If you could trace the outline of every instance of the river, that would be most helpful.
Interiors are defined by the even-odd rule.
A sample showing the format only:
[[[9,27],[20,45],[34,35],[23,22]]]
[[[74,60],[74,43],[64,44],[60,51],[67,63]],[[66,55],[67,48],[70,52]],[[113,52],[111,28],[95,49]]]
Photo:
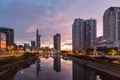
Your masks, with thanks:
[[[25,67],[22,64],[21,68],[19,65],[19,69],[15,68],[10,68],[10,71],[5,74],[3,78],[3,76],[0,76],[0,80],[105,80],[100,78],[102,77],[98,74],[94,74],[94,71],[84,70],[83,66],[80,65],[75,63],[71,60],[64,58],[66,59],[61,58],[58,54],[57,56],[53,58],[51,57],[46,58],[40,57],[34,62]]]

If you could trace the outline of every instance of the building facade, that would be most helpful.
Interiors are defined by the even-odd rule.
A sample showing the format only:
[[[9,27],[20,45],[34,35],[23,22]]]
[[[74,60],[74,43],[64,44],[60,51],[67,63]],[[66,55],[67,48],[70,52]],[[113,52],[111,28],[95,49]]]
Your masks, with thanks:
[[[103,36],[100,36],[96,38],[96,45],[99,45],[104,43],[104,39]]]
[[[82,19],[78,18],[80,19],[75,19],[73,24],[72,27],[72,47],[73,51],[79,50],[77,51],[79,51],[83,49],[90,48],[94,48],[96,37],[96,20],[94,19],[90,19],[86,20]]]
[[[30,51],[31,49],[29,44],[28,43],[24,43],[24,51]]]
[[[36,47],[39,48],[41,47],[40,37],[41,35],[40,36],[37,28],[36,33]]]
[[[35,41],[31,41],[31,50],[35,50],[36,46],[35,45]]]
[[[105,12],[103,16],[103,36],[107,44],[117,45],[115,46],[120,48],[120,7],[111,7],[109,8],[105,11]]]
[[[61,35],[60,34],[56,34],[55,36],[54,34],[54,40],[53,38],[54,45],[54,49],[60,51],[61,49]]]
[[[5,52],[6,50],[6,34],[4,33],[0,33],[0,50],[1,52]]]
[[[35,41],[31,41],[31,48],[34,48],[35,46]]]
[[[90,20],[86,20],[84,21],[85,33],[84,31],[85,37],[84,39],[85,43],[85,48],[94,48],[94,46],[96,42],[96,20],[94,19],[88,19]]]
[[[84,29],[85,31],[84,26],[84,20],[82,19],[75,19],[73,24],[72,27],[72,47],[73,51],[80,50],[82,49],[80,48],[84,48],[84,43],[85,45],[84,40],[84,31],[85,33]]]
[[[0,31],[1,33],[5,33],[6,35],[6,46],[8,47],[9,46],[13,46],[14,44],[14,29],[2,27],[0,27]]]

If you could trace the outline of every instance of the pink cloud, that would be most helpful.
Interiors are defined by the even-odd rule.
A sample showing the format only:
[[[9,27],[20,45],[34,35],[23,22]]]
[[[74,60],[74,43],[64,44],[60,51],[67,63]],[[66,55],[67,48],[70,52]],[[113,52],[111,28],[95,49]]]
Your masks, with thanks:
[[[37,25],[34,25],[30,27],[24,32],[29,33],[35,32],[37,27],[35,26]]]

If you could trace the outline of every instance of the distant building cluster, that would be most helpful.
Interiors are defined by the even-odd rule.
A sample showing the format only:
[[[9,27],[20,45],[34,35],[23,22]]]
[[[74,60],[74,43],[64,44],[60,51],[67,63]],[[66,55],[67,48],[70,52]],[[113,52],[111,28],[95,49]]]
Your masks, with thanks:
[[[96,35],[96,20],[91,18],[92,19],[88,19],[86,20],[78,18],[79,19],[75,19],[73,24],[72,27],[72,41],[73,51],[79,50],[78,51],[88,48],[94,48]]]
[[[24,45],[18,45],[14,43],[14,29],[2,27],[0,27],[0,52],[4,52],[8,51],[9,52],[16,51],[20,50],[18,51],[37,51],[46,49],[49,50],[49,46],[43,47],[41,47],[41,35],[39,33],[38,29],[36,29],[36,40],[31,40],[31,45],[27,43],[24,43]],[[61,35],[59,34],[57,34],[53,36],[53,46],[54,46],[53,50],[60,51],[61,49]]]

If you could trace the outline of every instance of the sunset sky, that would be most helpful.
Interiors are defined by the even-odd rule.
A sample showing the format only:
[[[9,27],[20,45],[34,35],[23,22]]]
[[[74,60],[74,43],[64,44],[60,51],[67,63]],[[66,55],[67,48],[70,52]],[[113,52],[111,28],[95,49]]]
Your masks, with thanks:
[[[31,40],[35,40],[36,31],[37,27],[39,29],[39,33],[42,35],[41,40],[42,47],[43,46],[47,45],[52,47],[53,39],[53,35],[57,34],[55,33],[59,33],[61,34],[62,44],[62,49],[71,49],[72,37],[72,24],[75,18],[81,18],[85,19],[94,18],[97,20],[97,36],[101,36],[102,34],[103,25],[102,18],[105,11],[107,9],[110,7],[120,7],[120,0],[0,0],[0,26],[3,27],[13,28],[15,31],[15,43],[20,44],[26,43],[30,43]]]

